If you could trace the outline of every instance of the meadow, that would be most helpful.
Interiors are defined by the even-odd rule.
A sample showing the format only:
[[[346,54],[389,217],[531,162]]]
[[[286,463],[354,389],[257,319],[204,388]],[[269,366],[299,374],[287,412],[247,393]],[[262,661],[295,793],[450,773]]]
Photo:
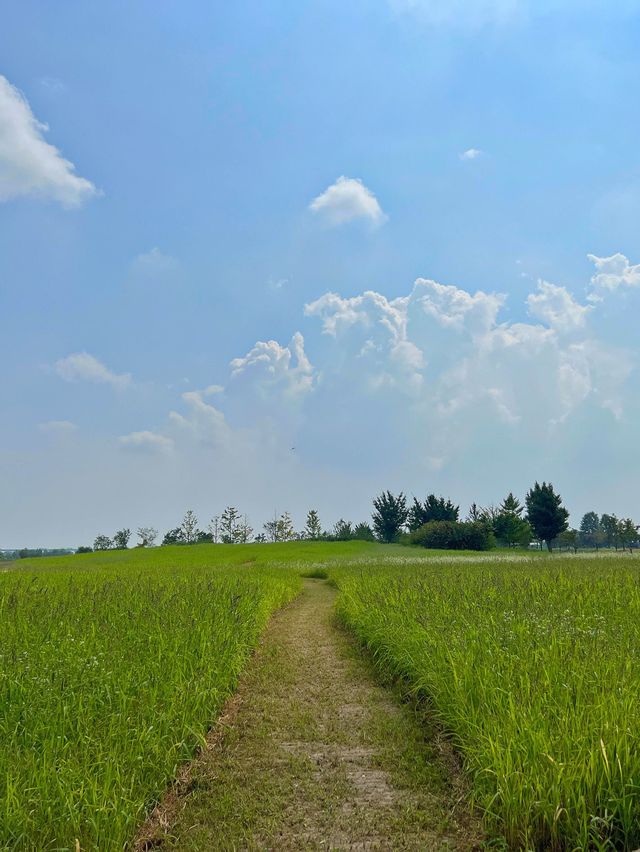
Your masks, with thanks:
[[[74,849],[77,839],[83,849],[120,849],[175,774],[178,766],[193,755],[235,683],[270,614],[298,593],[300,581],[297,571],[242,563],[250,559],[241,549],[230,554],[204,547],[122,552],[37,560],[0,575],[0,847],[14,849]]]
[[[16,562],[0,574],[0,849],[55,850],[127,848],[141,823],[183,764],[194,755],[238,680],[272,613],[299,594],[302,576],[327,578],[338,588],[337,613],[340,622],[357,637],[384,679],[392,680],[433,719],[456,748],[468,778],[472,802],[483,815],[488,835],[496,844],[515,849],[633,849],[640,846],[640,565],[637,555],[454,554],[370,543],[300,543],[277,545],[204,545],[110,552]]]
[[[637,556],[523,557],[447,557],[424,564],[372,562],[357,569],[337,569],[330,573],[340,589],[339,616],[370,651],[383,674],[401,680],[408,692],[426,705],[452,740],[470,777],[474,803],[483,811],[489,835],[516,849],[636,849],[640,844],[640,565]]]

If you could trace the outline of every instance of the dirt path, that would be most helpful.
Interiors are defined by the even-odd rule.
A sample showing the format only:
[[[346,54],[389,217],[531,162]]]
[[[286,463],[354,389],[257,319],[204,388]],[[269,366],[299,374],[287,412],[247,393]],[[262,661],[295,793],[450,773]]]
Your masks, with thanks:
[[[481,833],[468,813],[458,772],[446,748],[409,707],[403,706],[390,691],[377,685],[368,662],[332,618],[335,591],[323,581],[306,580],[303,595],[274,618],[243,680],[227,720],[212,733],[212,744],[191,767],[186,795],[169,808],[170,827],[161,848],[181,850],[264,849],[275,850],[334,849],[338,850],[409,849],[416,850],[473,849]]]

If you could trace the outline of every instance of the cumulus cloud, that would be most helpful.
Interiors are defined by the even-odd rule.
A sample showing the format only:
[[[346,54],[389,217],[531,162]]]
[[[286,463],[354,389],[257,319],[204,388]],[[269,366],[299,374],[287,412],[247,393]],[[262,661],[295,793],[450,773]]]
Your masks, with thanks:
[[[481,150],[474,148],[469,148],[459,155],[461,160],[466,161],[471,161],[476,159],[481,156],[483,152]]]
[[[92,355],[86,352],[80,352],[71,354],[57,361],[54,365],[54,370],[61,379],[70,382],[85,382],[108,384],[115,388],[124,388],[131,384],[132,379],[130,374],[117,374],[110,370],[105,365]]]
[[[599,301],[608,293],[612,293],[619,289],[640,287],[640,265],[631,265],[627,257],[619,252],[609,257],[599,257],[592,254],[588,254],[588,259],[593,262],[596,268],[596,272],[590,280],[591,292],[588,298],[592,301]]]
[[[271,394],[275,389],[279,389],[287,396],[298,396],[312,389],[314,377],[314,370],[305,352],[303,335],[297,331],[288,346],[284,347],[274,340],[257,342],[253,348],[244,356],[231,360],[231,380],[237,380],[241,378],[250,379],[264,394]]]
[[[574,332],[584,327],[588,315],[593,306],[580,305],[564,287],[540,280],[537,286],[537,292],[530,294],[527,298],[527,305],[530,316],[538,319],[559,332]]]
[[[358,179],[341,176],[321,194],[314,199],[309,206],[310,211],[322,217],[328,224],[334,226],[341,225],[359,219],[366,220],[375,226],[383,223],[387,218],[374,194]]]
[[[73,164],[64,158],[54,146],[45,141],[43,135],[49,127],[35,118],[25,97],[4,77],[0,75],[0,202],[23,196],[34,196],[54,200],[69,208],[77,207],[97,193],[95,186],[88,180],[77,175]]]

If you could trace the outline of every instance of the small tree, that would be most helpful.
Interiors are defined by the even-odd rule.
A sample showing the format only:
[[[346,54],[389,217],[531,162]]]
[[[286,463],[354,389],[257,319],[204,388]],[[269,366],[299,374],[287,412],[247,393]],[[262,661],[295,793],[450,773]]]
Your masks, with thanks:
[[[185,544],[184,532],[181,526],[168,531],[163,538],[162,545]]]
[[[253,533],[253,529],[250,525],[246,513],[239,524],[238,529],[238,542],[245,544],[249,542]]]
[[[291,517],[288,512],[284,512],[277,521],[277,540],[284,542],[293,540],[295,536],[295,533]]]
[[[545,542],[550,553],[554,539],[567,529],[569,513],[563,505],[560,495],[555,493],[552,484],[544,482],[540,485],[537,481],[526,496],[527,519],[532,528],[535,535],[539,540]]]
[[[234,506],[227,506],[223,512],[220,521],[220,531],[222,543],[229,544],[237,543],[240,539],[240,513]]]
[[[155,541],[158,535],[158,531],[152,527],[142,527],[137,529],[137,535],[139,539],[138,546],[141,547],[150,547],[154,546]]]
[[[373,500],[374,510],[372,517],[374,530],[378,539],[383,542],[390,543],[396,541],[407,521],[408,512],[405,495],[401,492],[396,498],[389,490]]]
[[[208,527],[211,537],[212,543],[216,544],[220,542],[220,517],[216,515],[210,522]]]
[[[120,530],[115,533],[113,538],[114,548],[123,550],[128,548],[128,544],[131,534],[131,529],[125,528]]]
[[[113,543],[111,539],[107,536],[103,535],[98,535],[95,540],[93,546],[94,551],[101,551],[108,550],[113,548]]]
[[[352,523],[341,518],[335,523],[333,531],[333,537],[339,541],[346,541],[352,538]]]
[[[85,554],[94,552],[92,547],[85,546],[81,546],[76,549],[76,554]]]
[[[637,543],[638,539],[638,526],[629,518],[621,519],[618,523],[618,540],[623,548],[628,547],[631,552],[632,550],[632,545]]]
[[[603,514],[601,518],[600,523],[603,534],[607,547],[615,546],[617,551],[619,542],[618,538],[619,530],[619,522],[617,516],[614,514]]]
[[[181,526],[184,543],[189,544],[195,543],[197,539],[198,520],[193,510],[189,509],[184,516]]]
[[[459,516],[459,507],[454,505],[450,499],[449,500],[430,493],[422,504],[415,496],[412,505],[408,513],[408,526],[410,531],[414,531],[424,524],[434,520],[451,521],[457,521]]]
[[[493,519],[493,529],[497,539],[510,547],[519,545],[527,547],[533,536],[530,524],[521,517],[524,508],[517,498],[510,492],[500,506],[497,513]]]
[[[595,547],[597,550],[603,539],[603,533],[598,514],[594,510],[584,514],[581,521],[579,530],[580,536],[580,542],[586,547]]]
[[[375,537],[370,525],[364,521],[356,525],[353,531],[352,538],[361,541],[374,541]]]
[[[315,509],[310,509],[307,514],[304,532],[306,538],[313,540],[319,539],[322,533],[321,525],[318,513]]]

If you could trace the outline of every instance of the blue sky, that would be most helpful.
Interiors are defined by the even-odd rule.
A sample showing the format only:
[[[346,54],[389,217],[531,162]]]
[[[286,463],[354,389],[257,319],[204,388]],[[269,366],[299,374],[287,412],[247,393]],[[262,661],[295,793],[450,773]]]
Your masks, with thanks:
[[[435,489],[461,502],[497,503],[510,488],[522,495],[534,479],[551,479],[564,494],[575,524],[588,508],[640,517],[637,495],[638,356],[637,312],[640,305],[640,115],[638,108],[640,2],[485,0],[359,0],[340,2],[43,3],[26,0],[6,11],[0,35],[0,400],[0,546],[82,544],[124,525],[174,526],[191,506],[204,524],[230,502],[247,511],[256,528],[275,510],[290,510],[298,522],[315,505],[327,527],[342,515],[356,521],[369,515],[371,496],[386,486],[422,496]]]

